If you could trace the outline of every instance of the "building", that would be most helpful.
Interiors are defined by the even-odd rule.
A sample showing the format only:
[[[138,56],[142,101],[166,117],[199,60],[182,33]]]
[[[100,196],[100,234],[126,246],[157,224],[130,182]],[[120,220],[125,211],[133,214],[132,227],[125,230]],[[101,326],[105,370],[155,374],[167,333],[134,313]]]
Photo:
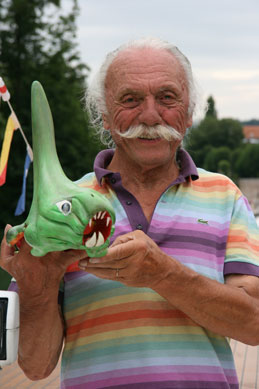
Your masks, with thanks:
[[[246,143],[259,144],[259,125],[245,125],[243,126],[244,142]]]

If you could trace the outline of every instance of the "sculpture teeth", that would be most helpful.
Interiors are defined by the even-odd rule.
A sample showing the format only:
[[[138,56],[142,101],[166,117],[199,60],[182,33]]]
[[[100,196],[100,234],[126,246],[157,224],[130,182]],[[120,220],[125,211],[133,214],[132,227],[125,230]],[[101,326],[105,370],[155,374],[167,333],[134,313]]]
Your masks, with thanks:
[[[92,247],[96,246],[97,238],[95,231],[94,233],[90,239],[85,242],[85,246],[89,248],[93,248]]]
[[[104,244],[104,238],[101,232],[99,232],[98,237],[96,244],[96,246],[102,246],[100,245]]]
[[[111,218],[109,217],[107,217],[106,222],[106,226],[108,227],[111,220]]]
[[[100,211],[94,215],[92,219],[95,220],[99,219],[103,219],[105,217],[106,213],[106,211]]]

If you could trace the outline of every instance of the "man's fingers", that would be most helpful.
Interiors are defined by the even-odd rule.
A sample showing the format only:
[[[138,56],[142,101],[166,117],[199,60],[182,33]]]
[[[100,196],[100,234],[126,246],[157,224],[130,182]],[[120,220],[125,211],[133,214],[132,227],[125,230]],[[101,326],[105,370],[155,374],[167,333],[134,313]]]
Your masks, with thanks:
[[[128,233],[130,234],[127,234],[117,237],[113,243],[111,244],[110,248],[113,247],[117,246],[123,243],[127,243],[127,242],[135,239],[135,237],[133,233]]]
[[[14,249],[10,246],[7,243],[6,238],[6,234],[8,230],[12,227],[11,225],[7,224],[4,230],[4,236],[1,243],[1,256],[0,263],[4,264],[2,262],[2,261],[7,259],[14,254]]]
[[[14,252],[14,248],[8,245],[5,239],[4,238],[1,244],[1,255],[0,264],[3,265],[3,262],[7,260],[11,257],[13,256]]]
[[[67,250],[60,253],[60,261],[64,262],[64,265],[68,266],[74,263],[75,262],[82,260],[86,260],[88,257],[87,252],[84,250],[78,250],[70,249],[72,250]]]
[[[135,253],[136,249],[136,244],[132,240],[125,243],[121,243],[116,245],[109,248],[106,255],[102,257],[98,258],[91,258],[89,259],[89,263],[94,264],[101,264],[110,262],[115,261],[119,261],[125,259],[126,259]]]

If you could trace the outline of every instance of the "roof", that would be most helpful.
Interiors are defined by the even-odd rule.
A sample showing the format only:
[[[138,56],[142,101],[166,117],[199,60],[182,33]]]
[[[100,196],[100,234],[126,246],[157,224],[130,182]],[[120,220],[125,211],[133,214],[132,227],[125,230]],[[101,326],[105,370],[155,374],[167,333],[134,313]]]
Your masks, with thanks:
[[[251,138],[255,139],[259,139],[259,125],[247,125],[243,126],[243,133],[245,138],[247,139],[251,139]]]

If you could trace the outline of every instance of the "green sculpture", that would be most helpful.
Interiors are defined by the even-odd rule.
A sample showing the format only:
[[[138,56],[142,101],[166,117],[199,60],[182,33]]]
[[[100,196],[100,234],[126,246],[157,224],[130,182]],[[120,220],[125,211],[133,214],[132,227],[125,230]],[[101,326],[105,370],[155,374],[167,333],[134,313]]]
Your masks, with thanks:
[[[34,184],[33,193],[33,198],[29,214],[26,220],[23,224],[13,227],[7,232],[7,242],[11,245],[16,245],[23,237],[32,248],[31,254],[35,256],[42,256],[51,251],[60,251],[70,249],[85,249],[89,257],[99,257],[105,255],[109,242],[109,238],[114,232],[115,215],[110,202],[104,195],[92,189],[82,188],[67,178],[63,171],[58,158],[55,143],[53,119],[47,99],[41,84],[35,80],[32,85],[32,126],[34,161],[33,166],[34,170],[33,175]]]

